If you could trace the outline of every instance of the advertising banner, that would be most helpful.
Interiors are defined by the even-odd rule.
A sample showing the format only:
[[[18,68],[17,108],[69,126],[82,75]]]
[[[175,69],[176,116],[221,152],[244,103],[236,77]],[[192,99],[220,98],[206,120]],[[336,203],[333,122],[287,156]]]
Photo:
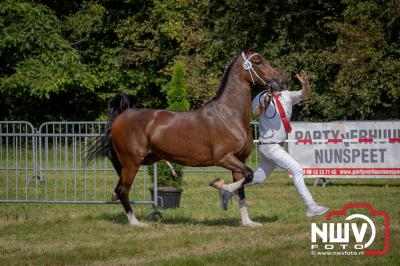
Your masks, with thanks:
[[[364,178],[400,178],[400,121],[338,121],[340,122],[318,123],[292,122],[293,131],[288,137],[288,143],[289,152],[294,159],[303,167],[305,177]]]

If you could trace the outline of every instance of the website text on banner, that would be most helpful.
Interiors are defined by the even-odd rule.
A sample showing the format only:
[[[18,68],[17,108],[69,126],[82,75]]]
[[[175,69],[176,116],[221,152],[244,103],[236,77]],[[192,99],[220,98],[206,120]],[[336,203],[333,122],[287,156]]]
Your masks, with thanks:
[[[303,168],[305,177],[352,178],[400,178],[400,121],[339,121],[341,122],[317,123],[311,123],[295,122],[291,124],[293,128],[292,132],[288,137],[289,147],[289,152],[294,159],[299,162]]]

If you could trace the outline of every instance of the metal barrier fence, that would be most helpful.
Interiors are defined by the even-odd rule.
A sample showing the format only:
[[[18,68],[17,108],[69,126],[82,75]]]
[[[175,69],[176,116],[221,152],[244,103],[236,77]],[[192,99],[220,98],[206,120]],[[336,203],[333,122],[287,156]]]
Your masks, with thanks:
[[[22,121],[0,121],[0,202],[84,203],[119,203],[110,199],[118,180],[115,171],[108,159],[95,160],[93,164],[88,167],[83,167],[83,161],[89,145],[95,138],[103,133],[107,122],[48,122],[41,125],[39,129],[35,129],[31,123]],[[151,204],[157,209],[158,196],[157,189],[157,171],[153,177],[148,176],[147,167],[141,167],[132,186],[130,197],[132,204]],[[186,168],[185,172],[201,172],[216,173],[229,171],[216,167],[208,168]],[[248,164],[254,167],[257,162],[258,152],[256,148],[249,159]],[[258,123],[252,123],[252,130],[256,140],[258,137]],[[151,187],[155,191],[152,198],[150,191]]]
[[[85,168],[82,163],[90,143],[105,130],[106,122],[49,122],[43,124],[36,130],[31,123],[20,121],[0,121],[0,202],[36,202],[59,203],[117,203],[110,200],[118,178],[110,162],[106,159],[97,160],[90,166]],[[156,209],[158,204],[157,170],[153,177],[149,177],[147,167],[141,167],[132,187],[130,198],[133,204],[152,204]],[[219,167],[197,168],[186,167],[184,172],[205,172],[209,173],[230,172]],[[254,170],[258,163],[258,142],[255,140],[253,150],[246,164]],[[400,142],[398,126],[394,135],[386,141],[391,144]],[[251,127],[254,139],[258,140],[258,122],[252,122]],[[312,143],[312,139],[290,139],[285,142]],[[340,139],[340,142],[350,143],[365,139]],[[339,139],[326,139],[321,142],[338,144]],[[398,178],[398,167],[389,169],[397,172],[393,176]],[[313,178],[324,177],[319,171]],[[316,129],[324,127],[320,125],[313,125]],[[150,188],[154,190],[155,195],[151,196]],[[310,125],[304,127],[309,131]],[[386,174],[382,177],[392,177]],[[333,174],[325,177],[335,177]],[[346,171],[349,166],[344,166]],[[354,177],[354,173],[348,177]],[[373,138],[367,141],[372,142]],[[298,127],[297,131],[301,131]],[[363,132],[367,132],[364,128]]]
[[[89,144],[105,130],[106,122],[49,122],[42,124],[37,130],[30,122],[18,121],[0,121],[0,202],[40,203],[120,203],[111,200],[112,193],[117,183],[118,179],[114,169],[108,159],[96,159],[93,164],[87,167],[83,167],[83,160],[87,151]],[[152,178],[148,174],[147,167],[141,167],[133,183],[130,196],[132,204],[152,204],[156,209],[158,206],[157,171]],[[217,173],[230,171],[217,167],[207,168],[186,168],[184,172],[200,172]],[[252,149],[256,151],[251,154],[247,164],[254,167],[258,159],[257,149]],[[258,139],[258,123],[252,122],[253,138]],[[154,191],[153,198],[150,191],[151,187]]]
[[[36,144],[36,139],[34,136],[35,131],[33,127],[30,123],[17,121],[13,122],[9,122],[0,122],[0,160],[1,190],[0,194],[1,200],[7,201],[11,199],[17,201],[28,200],[30,194],[32,189],[31,179],[37,171]]]
[[[106,124],[105,122],[50,122],[42,124],[37,131],[29,122],[15,121],[0,121],[0,202],[32,202],[55,203],[119,203],[109,200],[118,180],[114,169],[108,159],[95,160],[91,166],[85,168],[82,163],[90,143],[103,132]],[[142,166],[132,186],[130,198],[133,204],[151,204],[157,208],[157,186],[154,178],[148,178],[147,168]],[[155,191],[154,197],[151,197],[150,188]]]

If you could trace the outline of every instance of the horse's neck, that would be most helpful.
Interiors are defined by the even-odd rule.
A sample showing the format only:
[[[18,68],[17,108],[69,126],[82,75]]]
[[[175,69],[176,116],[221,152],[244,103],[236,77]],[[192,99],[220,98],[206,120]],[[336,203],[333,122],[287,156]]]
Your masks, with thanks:
[[[246,127],[250,123],[251,109],[251,97],[250,86],[247,81],[240,80],[240,78],[236,76],[232,76],[227,79],[226,87],[220,97],[219,102],[220,107],[229,110],[229,116],[231,116],[231,119],[234,118],[238,119],[243,122]]]

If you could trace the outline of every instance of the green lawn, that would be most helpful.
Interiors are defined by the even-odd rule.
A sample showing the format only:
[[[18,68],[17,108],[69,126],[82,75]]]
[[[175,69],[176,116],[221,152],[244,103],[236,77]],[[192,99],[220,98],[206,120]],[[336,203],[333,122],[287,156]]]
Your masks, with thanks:
[[[0,265],[28,264],[39,265],[75,264],[82,265],[92,264],[113,265],[117,264],[148,265],[399,265],[400,228],[399,224],[400,210],[400,180],[333,180],[333,187],[311,187],[312,180],[307,180],[311,192],[316,200],[333,209],[340,209],[346,203],[370,203],[378,210],[385,210],[391,216],[391,250],[386,256],[310,256],[310,225],[312,221],[319,223],[326,221],[324,217],[310,219],[305,216],[305,209],[289,178],[284,173],[274,173],[266,183],[246,189],[250,215],[254,220],[264,225],[258,228],[245,228],[240,226],[237,202],[233,202],[227,212],[220,210],[217,192],[206,184],[215,177],[223,177],[226,181],[230,180],[229,174],[203,174],[191,173],[187,176],[181,201],[181,208],[174,210],[162,210],[164,218],[161,222],[150,222],[150,228],[136,228],[130,227],[120,205],[72,205],[50,204],[8,204],[0,203]],[[138,216],[143,221],[151,211],[150,205],[133,206]],[[377,246],[382,246],[383,237],[377,237]]]

